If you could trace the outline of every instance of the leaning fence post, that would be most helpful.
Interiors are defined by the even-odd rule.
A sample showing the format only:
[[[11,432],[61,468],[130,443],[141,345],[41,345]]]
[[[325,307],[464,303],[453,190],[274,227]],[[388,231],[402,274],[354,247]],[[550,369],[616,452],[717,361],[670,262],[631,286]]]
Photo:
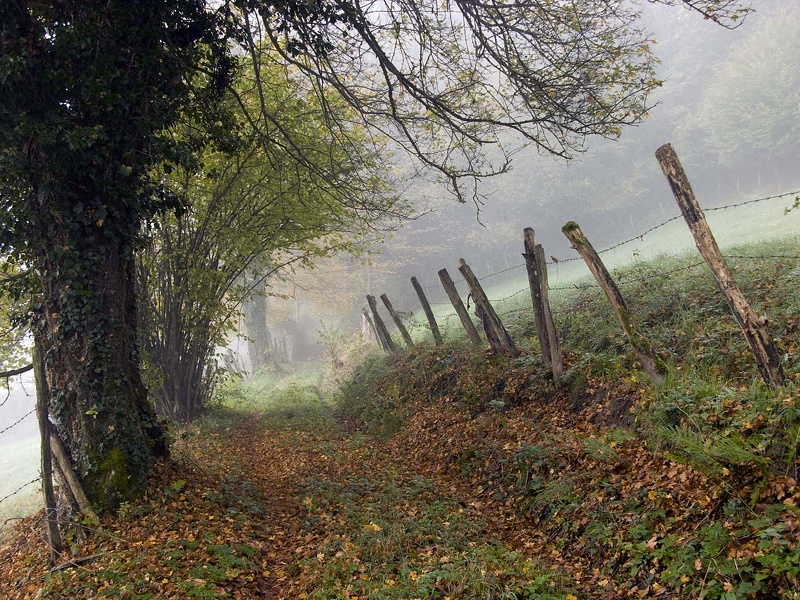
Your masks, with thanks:
[[[675,198],[695,240],[698,249],[710,268],[719,288],[738,322],[755,359],[763,379],[769,385],[782,385],[785,381],[785,375],[782,368],[779,355],[768,330],[766,317],[759,317],[752,308],[736,284],[715,240],[675,151],[670,144],[665,144],[656,151],[656,157],[664,174],[668,180]]]
[[[383,348],[387,352],[392,352],[396,350],[396,346],[390,336],[382,319],[377,311],[377,305],[375,297],[368,294],[366,297],[373,316],[373,321]]]
[[[546,259],[543,247],[540,243],[535,246],[535,257],[540,273],[540,281],[542,288],[542,296],[544,307],[544,315],[550,346],[553,377],[555,383],[564,371],[560,344],[553,319],[549,301],[549,289],[547,265]]]
[[[362,327],[362,331],[366,329],[366,334],[364,337],[371,340],[381,346],[382,346],[381,341],[371,317],[370,318],[369,312],[366,308],[362,308],[362,316],[365,323]]]
[[[442,284],[469,338],[476,345],[481,345],[481,340],[478,332],[463,303],[452,279],[446,269],[441,269],[438,274]]]
[[[543,247],[535,242],[535,231],[531,228],[524,228],[524,253],[530,288],[535,321],[535,325],[541,348],[544,366],[552,368],[554,382],[563,372],[563,364],[560,347],[549,303],[546,260]]]
[[[459,270],[466,281],[476,304],[476,311],[483,324],[485,332],[493,350],[507,354],[512,357],[517,357],[519,353],[514,343],[488,299],[477,278],[462,257],[459,262]]]
[[[436,345],[439,346],[443,343],[441,335],[436,320],[426,296],[416,277],[412,276],[411,278],[411,282],[417,294],[427,319]]]
[[[384,292],[380,297],[395,323],[403,338],[406,344],[410,348],[414,347],[413,341],[409,333],[402,322],[400,317],[393,307],[387,295]]]
[[[617,286],[599,256],[581,230],[578,224],[574,222],[568,222],[563,226],[562,231],[582,257],[610,302],[628,339],[636,352],[643,369],[655,384],[659,385],[663,382],[666,369],[662,361],[654,354],[649,340],[635,328],[632,316]]]

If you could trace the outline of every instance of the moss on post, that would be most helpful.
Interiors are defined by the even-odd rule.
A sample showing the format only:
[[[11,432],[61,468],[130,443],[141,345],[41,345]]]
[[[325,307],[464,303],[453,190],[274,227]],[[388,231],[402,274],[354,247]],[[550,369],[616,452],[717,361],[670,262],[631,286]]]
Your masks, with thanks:
[[[577,223],[571,221],[562,226],[562,231],[582,257],[607,297],[615,312],[625,334],[636,352],[643,369],[656,385],[660,385],[664,380],[666,368],[663,362],[656,356],[648,339],[636,330],[633,318],[616,284],[594,248],[580,229]]]

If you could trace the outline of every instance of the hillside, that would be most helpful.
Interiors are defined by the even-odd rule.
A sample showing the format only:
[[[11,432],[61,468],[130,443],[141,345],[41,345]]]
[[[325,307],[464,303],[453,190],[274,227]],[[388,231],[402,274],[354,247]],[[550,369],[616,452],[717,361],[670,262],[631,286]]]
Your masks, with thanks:
[[[647,382],[598,289],[582,286],[556,301],[568,372],[555,388],[539,362],[529,312],[517,310],[507,324],[524,353],[512,361],[455,339],[442,347],[423,345],[388,356],[352,351],[360,364],[330,375],[342,385],[323,394],[317,378],[296,376],[283,382],[273,375],[225,387],[218,408],[190,428],[176,432],[172,461],[161,464],[145,499],[108,518],[74,554],[81,564],[48,573],[37,517],[22,521],[3,548],[0,590],[6,598],[314,598],[318,599],[505,598],[796,598],[800,593],[800,549],[798,542],[800,399],[795,384],[769,390],[761,381],[734,320],[696,256],[637,263],[618,274],[637,321],[670,368],[666,383],[657,389]],[[734,273],[759,314],[767,313],[790,382],[800,377],[797,348],[800,241],[791,240],[735,250]]]

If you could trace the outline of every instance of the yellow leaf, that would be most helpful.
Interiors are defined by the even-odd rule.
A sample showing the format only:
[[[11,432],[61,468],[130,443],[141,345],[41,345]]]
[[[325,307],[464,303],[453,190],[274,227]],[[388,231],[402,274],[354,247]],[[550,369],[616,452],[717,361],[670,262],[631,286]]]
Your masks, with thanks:
[[[578,600],[578,597],[573,594],[568,594],[565,596],[565,600]]]
[[[648,498],[652,501],[656,500],[657,496],[655,492],[651,490],[651,491],[648,492]]]
[[[383,529],[372,521],[368,524],[363,526],[363,529],[367,531],[379,532]]]

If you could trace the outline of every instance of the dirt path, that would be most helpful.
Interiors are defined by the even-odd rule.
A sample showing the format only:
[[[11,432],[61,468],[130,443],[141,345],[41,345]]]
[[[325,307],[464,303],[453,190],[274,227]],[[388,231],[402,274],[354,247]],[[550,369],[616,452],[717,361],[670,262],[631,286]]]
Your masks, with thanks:
[[[472,597],[469,575],[456,582],[448,566],[455,553],[476,564],[461,565],[496,591],[524,589],[534,568],[541,571],[543,564],[564,571],[560,553],[549,551],[550,541],[527,525],[510,506],[500,511],[496,502],[482,500],[482,494],[451,472],[429,463],[422,471],[397,445],[384,444],[356,433],[346,436],[333,421],[308,429],[302,422],[252,416],[221,439],[223,453],[262,494],[266,512],[259,535],[265,543],[260,552],[264,577],[260,592],[267,598],[305,598],[308,593],[320,598],[404,597],[398,589],[404,579],[411,588],[427,573],[435,584],[414,588],[417,593],[428,591],[431,597]],[[476,549],[499,548],[496,575],[486,575],[487,561],[479,551],[470,559],[463,547]],[[566,597],[555,589],[555,597]]]
[[[79,555],[94,557],[87,563],[46,576],[46,555],[34,523],[3,552],[10,558],[0,569],[0,598],[48,598],[251,598],[345,600],[431,598],[612,598],[620,595],[598,592],[590,566],[563,554],[530,518],[521,517],[517,506],[489,486],[484,468],[500,456],[464,455],[472,440],[488,439],[486,427],[496,427],[496,417],[484,419],[422,407],[397,435],[383,443],[354,431],[346,434],[324,409],[311,414],[285,409],[246,416],[227,425],[188,431],[175,445],[172,463],[159,466],[145,501],[122,509],[119,519],[107,518]],[[492,432],[493,442],[510,448],[517,435],[512,417],[503,419],[503,433]],[[475,468],[476,477],[465,476],[465,467]]]

